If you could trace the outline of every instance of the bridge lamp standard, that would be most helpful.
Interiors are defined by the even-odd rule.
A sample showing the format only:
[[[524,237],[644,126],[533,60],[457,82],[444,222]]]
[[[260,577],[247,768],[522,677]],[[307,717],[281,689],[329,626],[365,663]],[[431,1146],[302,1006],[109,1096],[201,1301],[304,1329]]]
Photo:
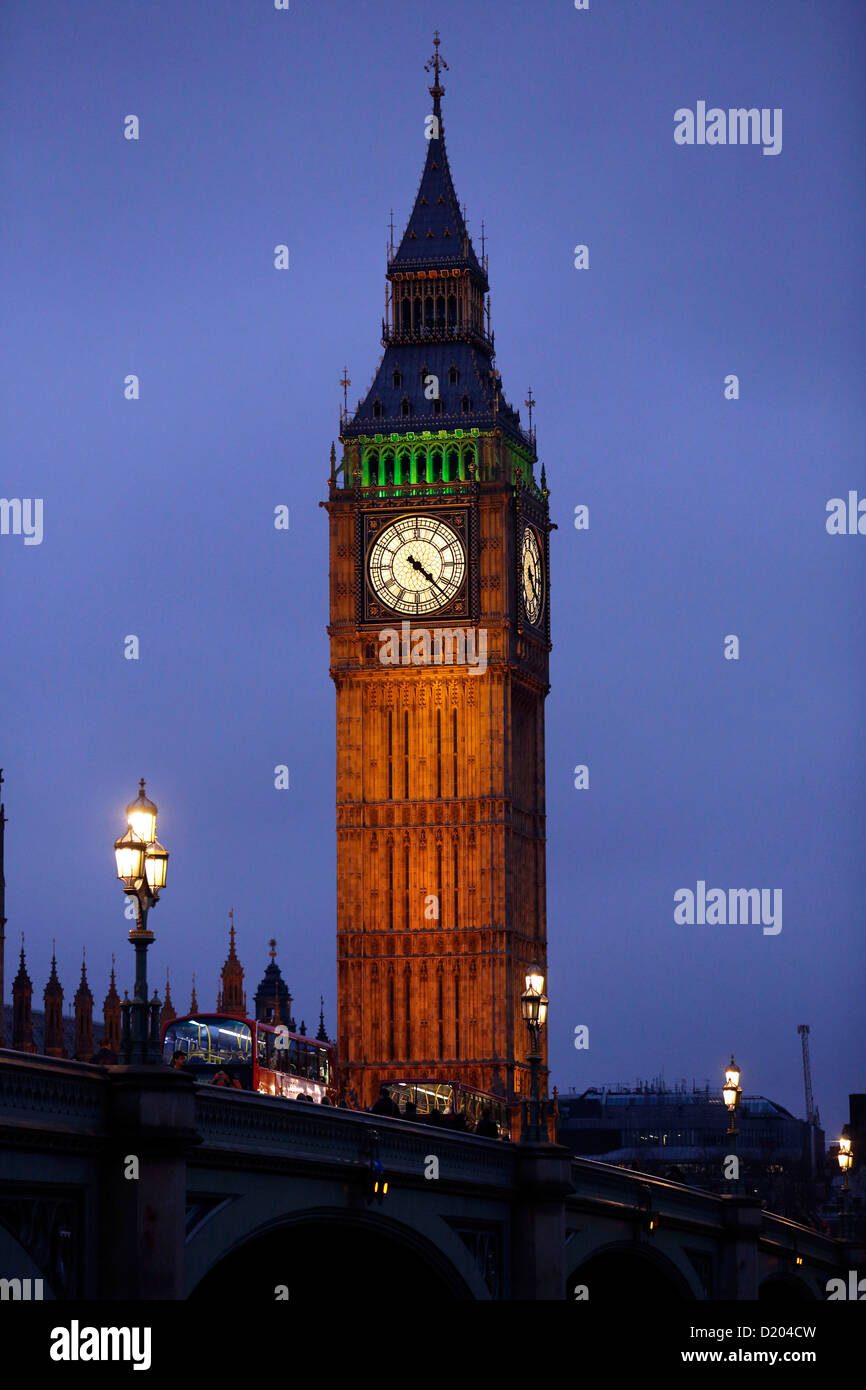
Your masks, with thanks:
[[[126,807],[128,829],[114,844],[117,875],[125,893],[136,901],[136,925],[128,934],[135,951],[135,982],[133,999],[123,1002],[121,1060],[125,1065],[154,1064],[162,1061],[159,1046],[159,1000],[149,1003],[146,973],[146,952],[155,935],[147,927],[147,913],[157,902],[166,882],[168,853],[156,837],[157,806],[145,796],[145,780],[141,779],[138,797]]]
[[[848,1124],[843,1127],[839,1142],[838,1162],[843,1174],[843,1185],[842,1190],[848,1192],[848,1175],[853,1163],[852,1143]]]
[[[730,1114],[730,1120],[727,1135],[730,1140],[732,1152],[736,1159],[737,1153],[737,1143],[738,1129],[736,1123],[736,1113],[741,1104],[742,1092],[740,1081],[741,1073],[735,1062],[732,1054],[730,1063],[725,1070],[725,1080],[722,1090],[723,1100]],[[739,1191],[739,1181],[737,1177],[734,1181],[733,1192]]]
[[[544,975],[534,966],[525,976],[525,991],[521,997],[521,1009],[530,1034],[530,1050],[528,1057],[530,1068],[530,1098],[527,1118],[527,1102],[523,1101],[523,1121],[522,1142],[546,1142],[545,1103],[540,1099],[539,1070],[541,1060],[540,1043],[540,1033],[546,1022],[548,1001],[544,993]]]
[[[848,1194],[849,1190],[848,1175],[853,1163],[852,1143],[849,1127],[846,1123],[843,1127],[838,1143],[839,1147],[837,1158],[843,1174],[843,1180],[841,1192],[839,1238],[846,1238],[848,1231]]]

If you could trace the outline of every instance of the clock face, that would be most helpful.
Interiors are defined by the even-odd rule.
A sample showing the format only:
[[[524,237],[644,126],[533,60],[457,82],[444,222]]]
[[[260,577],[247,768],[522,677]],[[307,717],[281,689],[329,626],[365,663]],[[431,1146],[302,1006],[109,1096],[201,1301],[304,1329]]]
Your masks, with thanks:
[[[523,605],[527,619],[535,626],[540,622],[544,607],[544,585],[542,556],[536,532],[528,525],[523,532],[521,550],[521,573],[520,577]]]
[[[463,546],[455,531],[443,521],[431,516],[407,515],[390,523],[374,541],[369,554],[368,568],[371,585],[379,600],[393,611],[412,616],[432,613],[450,603],[458,593],[464,581],[466,562]]]

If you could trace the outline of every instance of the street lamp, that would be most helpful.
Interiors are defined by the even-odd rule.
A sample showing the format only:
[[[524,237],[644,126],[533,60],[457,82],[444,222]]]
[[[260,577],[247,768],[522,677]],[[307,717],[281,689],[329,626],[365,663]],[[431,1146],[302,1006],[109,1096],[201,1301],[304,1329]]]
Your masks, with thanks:
[[[741,1073],[735,1062],[732,1054],[730,1063],[725,1070],[725,1079],[722,1091],[723,1100],[730,1113],[730,1120],[727,1135],[731,1142],[732,1154],[737,1159],[737,1143],[738,1129],[736,1123],[736,1113],[741,1103],[742,1095],[740,1084]],[[739,1189],[739,1178],[735,1176],[733,1189],[736,1193]]]
[[[533,967],[525,976],[525,991],[521,997],[521,1009],[530,1033],[530,1051],[528,1055],[530,1066],[530,1098],[527,1118],[527,1102],[523,1101],[523,1142],[547,1142],[547,1135],[545,1121],[545,1102],[541,1100],[539,1095],[540,1032],[546,1021],[548,1000],[544,993],[544,976],[537,967]]]
[[[853,1163],[852,1142],[850,1136],[849,1126],[846,1124],[843,1128],[839,1141],[838,1163],[843,1173],[843,1191],[848,1191],[848,1173]]]
[[[146,973],[146,952],[155,935],[147,927],[147,913],[157,902],[166,882],[168,853],[156,838],[157,807],[145,795],[145,781],[141,778],[139,795],[126,809],[128,829],[114,844],[117,876],[122,883],[124,892],[136,901],[136,924],[128,936],[135,949],[135,983],[133,1000],[125,999],[122,1005],[122,1027],[121,1060],[126,1064],[152,1064],[162,1061],[159,1046],[159,1002],[156,996],[149,1002]]]
[[[848,1194],[849,1190],[848,1175],[853,1163],[852,1141],[851,1140],[849,1127],[846,1123],[843,1127],[839,1140],[838,1162],[843,1174],[843,1179],[840,1202],[840,1214],[839,1233],[841,1238],[845,1238],[848,1233]]]

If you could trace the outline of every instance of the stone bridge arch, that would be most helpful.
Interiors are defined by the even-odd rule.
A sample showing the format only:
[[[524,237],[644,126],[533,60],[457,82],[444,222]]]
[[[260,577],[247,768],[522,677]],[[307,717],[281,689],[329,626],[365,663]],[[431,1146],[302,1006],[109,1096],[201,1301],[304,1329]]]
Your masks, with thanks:
[[[411,1296],[413,1303],[471,1300],[484,1296],[470,1254],[452,1231],[453,1247],[447,1253],[429,1238],[379,1211],[350,1210],[324,1206],[287,1213],[265,1222],[231,1244],[189,1287],[188,1296],[192,1301],[207,1300],[214,1308],[235,1297],[264,1305],[275,1301],[277,1286],[286,1286],[289,1302],[321,1304],[323,1288],[341,1288],[341,1298],[354,1298],[365,1303],[381,1299],[385,1308]]]
[[[797,1302],[816,1301],[816,1296],[805,1280],[789,1273],[775,1273],[767,1277],[758,1286],[758,1301],[774,1304],[785,1304]]]
[[[693,1300],[701,1296],[676,1260],[646,1244],[620,1240],[611,1242],[583,1254],[570,1270],[566,1287],[566,1300],[574,1302],[576,1286],[586,1285],[589,1303],[665,1303],[677,1300]]]

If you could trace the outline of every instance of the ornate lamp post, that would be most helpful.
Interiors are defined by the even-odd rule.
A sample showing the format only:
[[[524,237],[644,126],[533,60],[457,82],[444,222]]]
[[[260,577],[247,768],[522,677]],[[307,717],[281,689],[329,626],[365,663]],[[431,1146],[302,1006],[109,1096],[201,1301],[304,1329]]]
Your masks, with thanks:
[[[121,1061],[126,1064],[152,1064],[162,1061],[159,1046],[159,1001],[155,998],[149,1004],[146,973],[146,952],[155,935],[147,928],[147,913],[159,899],[159,893],[166,883],[168,853],[156,838],[157,807],[144,795],[145,781],[141,778],[139,795],[126,809],[128,829],[114,844],[118,878],[127,894],[136,900],[136,926],[128,933],[135,950],[135,975],[134,998],[122,1005]]]
[[[840,1204],[840,1227],[839,1232],[840,1238],[845,1239],[848,1233],[848,1194],[849,1190],[848,1175],[853,1163],[852,1141],[851,1140],[849,1127],[846,1123],[843,1127],[839,1141],[838,1162],[843,1175]]]
[[[722,1092],[724,1102],[730,1113],[730,1120],[727,1135],[731,1142],[731,1149],[735,1159],[737,1155],[737,1143],[738,1129],[736,1123],[736,1113],[740,1105],[742,1097],[742,1091],[739,1083],[741,1074],[732,1054],[730,1063],[725,1070],[725,1080]],[[740,1190],[739,1177],[734,1179],[732,1191],[736,1193]]]
[[[521,997],[522,1013],[530,1032],[530,1052],[528,1056],[531,1080],[529,1103],[523,1102],[523,1119],[522,1142],[546,1142],[545,1105],[539,1094],[539,1069],[541,1058],[539,1043],[541,1029],[546,1023],[548,1000],[543,991],[545,978],[537,968],[533,968],[525,977],[526,990]]]

